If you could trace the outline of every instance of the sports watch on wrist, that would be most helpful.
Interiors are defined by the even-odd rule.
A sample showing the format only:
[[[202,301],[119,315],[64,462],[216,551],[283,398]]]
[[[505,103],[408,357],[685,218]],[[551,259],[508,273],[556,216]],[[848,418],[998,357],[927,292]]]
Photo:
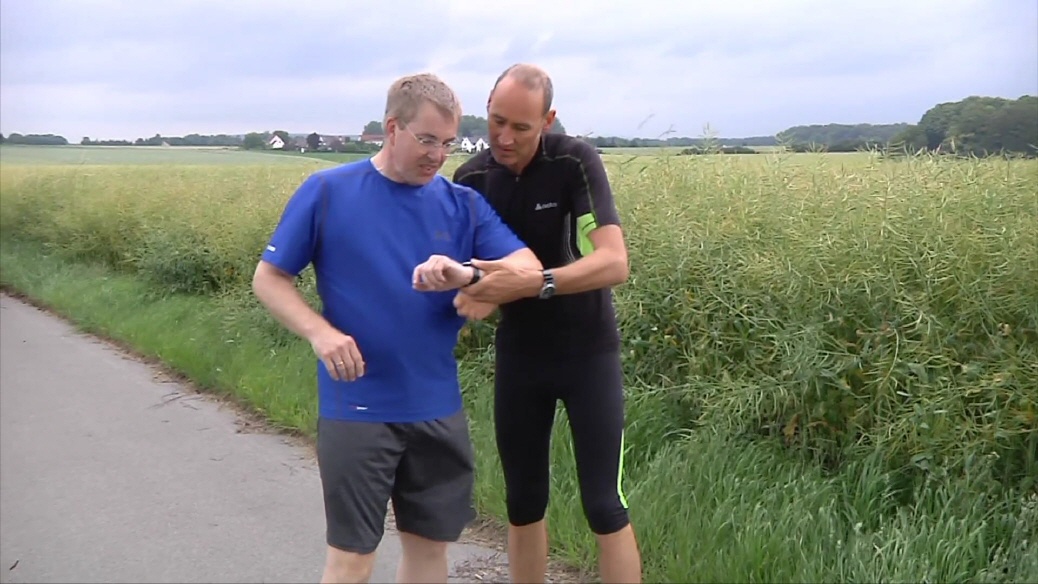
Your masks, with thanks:
[[[556,289],[555,286],[554,274],[548,269],[543,269],[542,273],[544,280],[540,291],[538,295],[538,299],[550,299],[554,294]]]
[[[471,280],[467,283],[462,286],[463,287],[471,286],[476,283],[481,279],[482,275],[482,271],[477,267],[473,266],[472,261],[467,261],[461,264],[464,267],[470,267],[473,271],[473,275]]]

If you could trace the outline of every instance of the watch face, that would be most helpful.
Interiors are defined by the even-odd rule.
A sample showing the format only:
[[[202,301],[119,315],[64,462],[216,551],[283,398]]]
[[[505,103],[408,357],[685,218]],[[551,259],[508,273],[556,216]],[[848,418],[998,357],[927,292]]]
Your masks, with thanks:
[[[545,299],[552,297],[555,291],[555,287],[554,284],[548,283],[542,289],[540,293],[540,298]]]

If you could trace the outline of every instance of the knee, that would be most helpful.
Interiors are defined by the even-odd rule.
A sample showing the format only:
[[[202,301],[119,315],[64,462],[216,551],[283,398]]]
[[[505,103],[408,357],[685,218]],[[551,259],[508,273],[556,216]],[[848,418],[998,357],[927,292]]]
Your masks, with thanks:
[[[519,484],[509,484],[507,489],[506,500],[509,522],[516,526],[522,526],[534,523],[543,519],[547,508],[549,497],[549,487],[548,480],[542,481],[525,481]]]
[[[400,531],[400,541],[403,552],[411,559],[422,562],[434,562],[446,559],[448,546],[447,542],[433,540],[410,533]]]
[[[373,569],[374,559],[374,552],[364,554],[347,551],[329,546],[322,582],[326,583],[337,582],[367,582],[370,578]]]
[[[608,498],[584,505],[585,515],[590,529],[597,535],[608,535],[616,532],[627,526],[630,522],[627,510],[618,499]]]

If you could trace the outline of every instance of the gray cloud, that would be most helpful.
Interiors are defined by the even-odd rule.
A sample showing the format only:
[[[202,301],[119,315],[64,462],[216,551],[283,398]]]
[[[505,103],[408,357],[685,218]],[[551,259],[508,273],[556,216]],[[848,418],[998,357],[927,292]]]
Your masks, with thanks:
[[[554,76],[558,114],[571,133],[653,136],[672,128],[678,135],[698,135],[706,122],[724,136],[768,135],[798,123],[914,122],[932,105],[977,94],[1011,97],[1038,92],[1038,9],[1032,0],[874,0],[864,3],[800,0],[777,2],[591,2],[458,0],[418,3],[387,0],[369,5],[317,0],[289,4],[278,0],[246,0],[141,2],[137,0],[4,0],[0,9],[0,132],[59,132],[73,141],[84,135],[107,138],[285,129],[295,132],[359,132],[365,122],[381,117],[387,85],[397,76],[421,70],[436,71],[457,89],[467,113],[482,114],[489,88],[500,70],[517,61],[538,62]]]

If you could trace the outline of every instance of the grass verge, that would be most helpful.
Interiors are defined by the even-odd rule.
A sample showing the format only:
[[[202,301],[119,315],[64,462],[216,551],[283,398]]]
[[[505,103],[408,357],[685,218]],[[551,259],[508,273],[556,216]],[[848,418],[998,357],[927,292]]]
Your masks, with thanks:
[[[934,473],[917,487],[909,505],[897,504],[898,476],[886,468],[882,451],[865,452],[833,473],[797,460],[777,446],[704,429],[658,437],[656,451],[632,458],[625,486],[644,556],[645,581],[670,582],[877,582],[1038,582],[1038,495],[1003,488],[993,475],[993,460],[977,459],[960,474]],[[55,256],[42,245],[4,238],[0,247],[0,283],[65,315],[82,329],[124,343],[194,381],[200,387],[231,398],[265,416],[275,426],[313,437],[316,406],[311,349],[301,342],[270,343],[270,337],[248,326],[240,298],[164,294],[142,279]],[[560,412],[553,448],[552,504],[548,513],[554,554],[586,570],[595,566],[594,542],[583,520],[564,413]],[[500,520],[504,515],[503,487],[494,449],[490,383],[492,356],[482,351],[463,360],[461,369],[478,460],[477,505],[482,513]],[[632,389],[629,408],[637,419],[652,419],[660,403],[647,387]]]

